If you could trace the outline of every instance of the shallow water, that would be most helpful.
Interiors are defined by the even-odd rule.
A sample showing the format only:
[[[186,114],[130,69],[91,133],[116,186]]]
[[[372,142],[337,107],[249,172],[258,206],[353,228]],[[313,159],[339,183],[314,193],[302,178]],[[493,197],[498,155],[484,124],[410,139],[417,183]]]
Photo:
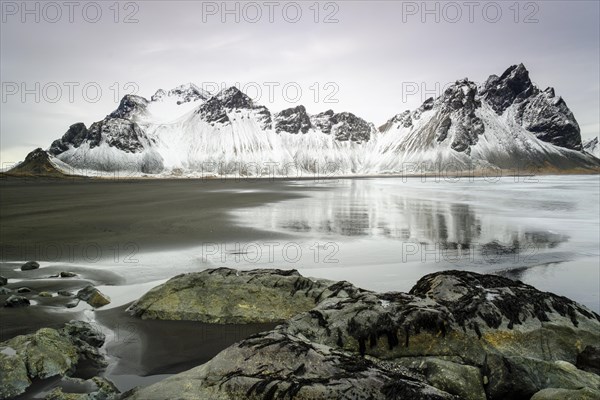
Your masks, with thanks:
[[[409,290],[423,274],[446,269],[465,269],[485,273],[498,273],[574,299],[600,312],[600,244],[599,200],[600,182],[598,176],[542,176],[538,177],[505,177],[500,179],[458,178],[452,181],[432,178],[385,178],[326,181],[317,184],[311,181],[293,182],[294,188],[305,198],[286,200],[254,208],[231,211],[240,225],[295,236],[292,240],[267,241],[220,244],[216,247],[207,245],[200,249],[203,258],[214,266],[234,264],[243,267],[298,268],[303,274],[337,280],[344,279],[366,288],[380,291]]]

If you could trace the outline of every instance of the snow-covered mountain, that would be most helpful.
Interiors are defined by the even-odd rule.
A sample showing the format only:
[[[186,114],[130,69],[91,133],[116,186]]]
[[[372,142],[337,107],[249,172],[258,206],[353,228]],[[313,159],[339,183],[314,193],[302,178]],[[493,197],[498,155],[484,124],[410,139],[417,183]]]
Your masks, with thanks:
[[[82,123],[73,124],[61,139],[54,141],[48,150],[51,157],[81,173],[88,171],[127,171],[130,175],[153,174],[157,176],[232,175],[269,175],[292,176],[318,172],[325,175],[380,174],[427,171],[461,171],[478,168],[536,168],[555,169],[598,168],[599,160],[584,152],[577,121],[561,97],[556,96],[552,88],[541,90],[532,83],[523,64],[508,68],[500,77],[493,75],[480,87],[467,79],[459,80],[436,99],[430,98],[414,111],[405,111],[393,117],[377,130],[374,125],[351,113],[327,111],[311,116],[301,105],[275,113],[256,103],[234,86],[213,95],[189,83],[168,91],[159,90],[149,99],[132,95],[125,96],[116,110],[88,128]]]
[[[430,98],[414,112],[406,111],[394,117],[381,127],[381,139],[375,144],[376,150],[371,152],[371,167],[383,171],[395,171],[399,158],[405,163],[433,168],[437,165],[453,170],[471,166],[509,169],[544,168],[566,169],[598,165],[597,161],[582,152],[582,145],[579,125],[563,99],[556,95],[552,87],[542,91],[533,84],[525,67],[521,64],[509,68],[500,77],[493,75],[480,87],[467,79],[459,80],[436,99]]]

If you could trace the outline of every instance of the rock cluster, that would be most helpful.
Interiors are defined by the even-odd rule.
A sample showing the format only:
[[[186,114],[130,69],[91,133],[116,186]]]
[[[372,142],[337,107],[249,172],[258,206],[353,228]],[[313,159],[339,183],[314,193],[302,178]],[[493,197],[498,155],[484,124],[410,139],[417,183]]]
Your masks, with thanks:
[[[226,349],[208,363],[131,394],[131,399],[204,398],[227,399],[243,398],[258,399],[290,398],[299,399],[327,398],[420,399],[528,399],[597,398],[600,394],[600,377],[595,373],[599,353],[592,347],[600,342],[600,315],[566,298],[537,290],[531,286],[501,277],[461,271],[446,271],[425,276],[407,293],[377,293],[359,289],[347,282],[309,280],[294,272],[258,270],[246,272],[218,269],[176,278],[143,297],[131,310],[133,314],[158,318],[176,315],[178,319],[201,316],[204,321],[255,321],[267,302],[283,317],[297,304],[309,307],[272,331],[256,335]],[[220,287],[218,307],[206,308],[216,290],[215,285]],[[259,307],[255,309],[247,302],[256,296]],[[182,306],[183,298],[201,300]],[[293,282],[307,282],[303,289],[295,288]],[[290,298],[280,304],[282,297]]]
[[[71,321],[61,329],[43,328],[32,334],[17,336],[4,342],[0,343],[0,399],[5,399],[13,397],[25,392],[34,379],[43,379],[55,376],[68,375],[74,372],[79,361],[88,360],[94,367],[101,368],[105,366],[104,356],[100,353],[99,349],[103,344],[105,339],[104,335],[85,322],[79,321]]]

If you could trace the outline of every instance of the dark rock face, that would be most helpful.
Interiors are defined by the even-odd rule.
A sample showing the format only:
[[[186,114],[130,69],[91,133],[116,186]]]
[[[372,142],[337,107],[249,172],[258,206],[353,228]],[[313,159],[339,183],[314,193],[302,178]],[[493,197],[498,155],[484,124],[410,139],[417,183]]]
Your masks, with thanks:
[[[309,117],[304,106],[301,105],[296,107],[287,109],[280,112],[275,115],[275,129],[278,133],[282,131],[295,134],[301,133],[305,134],[311,129],[312,125]]]
[[[3,286],[7,284],[8,283],[8,279],[6,277],[2,276],[0,276],[0,286]]]
[[[72,125],[62,138],[53,142],[49,150],[51,154],[58,155],[72,147],[77,148],[86,143],[92,148],[98,147],[102,142],[106,142],[109,146],[117,148],[128,153],[138,153],[144,150],[144,142],[148,141],[141,127],[135,122],[125,118],[117,117],[117,115],[124,115],[133,112],[127,104],[121,112],[119,109],[103,120],[93,123],[88,130],[83,123]]]
[[[483,122],[476,114],[477,110],[481,108],[482,103],[478,95],[476,84],[467,79],[463,79],[456,82],[445,90],[443,94],[435,100],[431,98],[427,99],[418,109],[412,112],[406,111],[397,115],[382,126],[382,132],[386,132],[396,125],[396,129],[405,128],[411,129],[420,118],[424,112],[434,110],[435,114],[428,122],[421,127],[423,136],[431,138],[430,142],[437,144],[449,142],[450,148],[457,152],[470,154],[472,146],[479,142],[479,136],[485,133],[485,126]]]
[[[484,388],[488,399],[527,398],[551,384],[572,389],[583,386],[595,387],[597,381],[584,372],[565,370],[564,364],[574,364],[580,347],[600,341],[600,316],[582,306],[563,297],[538,291],[529,285],[492,275],[482,275],[461,271],[448,271],[424,276],[409,293],[376,293],[346,289],[347,296],[340,298],[327,298],[310,311],[298,315],[279,327],[281,331],[294,335],[301,335],[311,341],[370,357],[406,365],[403,361],[407,357],[443,359],[478,369],[481,381],[490,381]],[[476,375],[469,381],[457,386],[450,385],[444,374],[430,371],[422,371],[427,375],[429,384],[458,395],[458,390],[469,388],[470,395],[460,394],[462,398],[474,397]],[[527,379],[514,388],[510,382]],[[512,367],[500,367],[512,363]]]
[[[62,137],[62,138],[54,141],[50,146],[49,153],[55,156],[69,149],[69,145],[73,145],[73,147],[79,147],[86,138],[88,134],[88,130],[84,123],[80,122],[74,124],[70,126],[66,133]]]
[[[329,134],[331,133],[331,128],[333,124],[333,118],[335,114],[333,110],[328,110],[318,114],[312,117],[312,124],[324,133]]]
[[[335,114],[332,120],[332,132],[337,140],[342,141],[350,140],[354,142],[364,142],[369,141],[373,129],[371,125],[361,118],[358,117],[351,113],[345,112],[341,112],[343,113]]]
[[[533,161],[537,157],[540,164],[553,162],[551,157],[544,153],[538,156],[532,154],[529,133],[533,134],[538,140],[571,150],[583,151],[580,129],[573,115],[562,98],[556,96],[552,87],[542,91],[533,84],[525,67],[521,64],[509,67],[501,76],[491,75],[484,84],[479,87],[467,79],[460,80],[449,87],[437,99],[430,98],[423,105],[413,112],[406,111],[397,115],[381,126],[380,131],[384,133],[394,129],[402,129],[407,134],[398,138],[397,151],[401,154],[406,151],[410,154],[430,150],[449,148],[462,155],[458,157],[447,156],[448,163],[456,159],[468,165],[470,159],[463,155],[474,157],[475,161],[498,163],[503,159],[510,160],[508,168],[518,162],[510,159],[516,157],[516,153],[524,153],[521,158]],[[486,134],[486,129],[490,129],[491,135],[485,136],[486,142],[493,145],[489,147],[477,146],[482,136]],[[429,110],[429,118],[420,124],[415,123]],[[506,136],[501,142],[496,139],[496,132]],[[440,157],[445,158],[445,154],[441,152]],[[572,154],[573,159],[580,157]]]
[[[548,88],[520,104],[518,110],[517,120],[521,122],[524,128],[535,134],[538,139],[558,146],[580,151],[583,149],[580,131],[580,128],[574,116],[562,98],[555,96],[553,88]]]
[[[126,119],[114,118],[107,118],[102,121],[96,122],[90,126],[86,140],[91,148],[99,146],[101,142],[105,142],[110,146],[128,153],[138,153],[144,150],[143,140],[147,141],[145,134],[137,123]]]
[[[26,307],[30,305],[30,301],[25,297],[21,296],[12,295],[5,301],[4,306],[6,307],[13,308]]]
[[[577,368],[600,375],[600,346],[586,346],[584,350],[579,354],[577,356],[576,364]]]
[[[492,75],[482,87],[480,93],[482,97],[495,110],[498,115],[502,115],[507,108],[514,104],[518,105],[515,118],[524,128],[533,133],[540,140],[565,148],[581,151],[582,147],[580,128],[574,116],[562,98],[556,96],[553,88],[548,88],[544,91],[540,91],[530,80],[529,73],[522,63],[509,68],[499,77]]]
[[[24,271],[37,269],[40,267],[39,263],[38,263],[34,261],[31,261],[27,262],[21,266],[21,270]]]
[[[532,322],[537,324],[551,321],[551,314],[569,319],[574,327],[578,326],[580,321],[589,320],[595,324],[600,322],[600,316],[580,305],[564,297],[539,291],[531,286],[499,276],[491,275],[483,275],[461,271],[451,271],[428,275],[420,280],[411,290],[409,294],[423,298],[430,298],[443,305],[453,314],[455,322],[462,328],[471,329],[480,336],[482,329],[499,329],[504,323],[509,330],[516,325],[524,325]],[[481,326],[481,319],[486,326]]]
[[[180,399],[215,398],[224,399],[401,399],[427,400],[458,399],[454,396],[430,386],[409,374],[404,374],[399,370],[387,370],[355,355],[311,343],[297,337],[275,332],[266,332],[254,336],[228,348],[204,365],[174,376],[133,394],[127,399],[170,399],[175,395]]]
[[[222,103],[223,107],[231,109],[251,109],[255,107],[250,97],[245,94],[240,90],[233,86],[219,92],[215,97]]]
[[[446,90],[438,103],[440,107],[439,116],[438,120],[442,120],[436,129],[436,140],[441,143],[447,139],[451,126],[454,125],[454,133],[451,139],[451,148],[458,152],[469,152],[471,146],[477,143],[479,135],[483,134],[485,130],[483,123],[475,114],[475,110],[481,107],[481,102],[476,98],[477,92],[477,88],[474,83],[465,79],[457,82]]]
[[[144,98],[139,96],[133,95],[128,94],[123,97],[117,109],[108,116],[111,118],[130,119],[136,116],[141,115],[145,113],[148,105],[148,101]]]
[[[209,99],[196,110],[195,114],[200,116],[203,120],[212,124],[217,123],[226,125],[232,122],[227,113],[237,110],[248,110],[252,112],[255,119],[259,126],[263,129],[270,129],[272,124],[271,112],[266,107],[254,105],[251,99],[245,94],[235,87],[231,87],[222,91]]]
[[[511,105],[516,102],[522,101],[534,94],[537,90],[532,83],[529,77],[529,73],[523,64],[510,66],[500,77],[494,75],[490,76],[481,89],[481,95],[492,107],[499,116]]]
[[[258,106],[254,108],[255,116],[255,117],[260,127],[264,130],[271,129],[273,124],[272,117],[270,112],[266,107],[262,106]]]
[[[336,140],[341,141],[351,141],[359,143],[365,142],[370,140],[371,135],[375,130],[374,126],[361,118],[351,113],[346,112],[338,113],[334,113],[332,109],[316,115],[312,118],[312,124],[326,134],[333,134]]]
[[[219,123],[224,124],[230,122],[225,109],[221,101],[217,98],[213,97],[205,103],[198,108],[195,112],[198,115],[204,120],[210,123]]]

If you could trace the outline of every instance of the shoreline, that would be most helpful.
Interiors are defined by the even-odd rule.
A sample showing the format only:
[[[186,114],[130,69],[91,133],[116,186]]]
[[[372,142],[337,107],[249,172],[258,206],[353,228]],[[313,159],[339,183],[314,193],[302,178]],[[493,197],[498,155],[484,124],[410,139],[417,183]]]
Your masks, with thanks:
[[[450,270],[427,275],[420,279],[409,292],[375,292],[361,289],[348,282],[339,282],[317,278],[305,278],[294,270],[233,270],[225,268],[207,270],[196,274],[175,277],[169,280],[171,286],[161,285],[162,296],[170,292],[175,288],[180,288],[175,293],[179,296],[194,296],[193,292],[184,295],[187,286],[174,282],[178,279],[196,283],[208,295],[207,300],[200,299],[199,303],[185,309],[203,317],[205,310],[197,307],[203,302],[211,303],[210,298],[216,293],[224,292],[229,293],[223,299],[224,303],[210,310],[226,318],[233,315],[227,303],[237,304],[244,299],[252,301],[253,296],[259,296],[257,288],[268,291],[274,289],[286,297],[290,297],[290,303],[302,308],[302,301],[298,298],[314,296],[315,300],[313,305],[308,307],[309,311],[295,310],[294,316],[282,322],[263,322],[229,323],[201,322],[189,314],[190,318],[174,319],[170,317],[156,319],[152,317],[146,319],[136,311],[135,316],[126,311],[132,302],[121,304],[117,301],[117,306],[108,308],[85,307],[78,311],[69,313],[69,318],[56,318],[60,313],[49,309],[61,306],[46,304],[35,304],[30,307],[10,310],[20,313],[24,324],[29,324],[26,330],[17,333],[21,335],[31,334],[40,328],[51,327],[57,329],[66,322],[73,319],[84,321],[95,331],[107,338],[101,348],[101,353],[108,363],[100,370],[85,363],[77,367],[74,377],[86,380],[95,377],[107,380],[128,399],[144,399],[156,389],[160,394],[155,398],[166,399],[173,395],[173,381],[180,388],[179,380],[186,379],[192,374],[199,374],[198,379],[204,381],[204,372],[217,373],[216,379],[224,379],[221,385],[226,385],[230,376],[236,376],[242,370],[247,370],[249,375],[239,375],[243,377],[263,376],[263,366],[274,362],[274,367],[267,367],[268,374],[262,378],[270,382],[269,374],[279,374],[278,368],[291,368],[289,372],[283,374],[291,379],[305,379],[303,370],[292,366],[304,357],[301,350],[305,346],[316,346],[314,352],[324,351],[324,359],[314,360],[315,355],[308,356],[308,362],[325,363],[335,362],[340,350],[350,356],[350,352],[361,353],[362,362],[388,372],[388,358],[396,353],[396,362],[403,368],[415,368],[411,361],[417,357],[423,357],[423,362],[441,362],[448,370],[440,370],[442,375],[455,373],[454,368],[465,369],[465,363],[474,367],[481,368],[482,374],[488,374],[486,367],[478,366],[478,346],[485,346],[496,329],[500,335],[505,330],[513,330],[510,322],[507,328],[503,322],[500,326],[488,326],[482,340],[480,329],[469,324],[468,329],[474,329],[479,336],[470,346],[475,346],[460,357],[440,356],[437,351],[448,351],[446,340],[457,341],[458,347],[449,346],[452,351],[462,351],[465,342],[461,335],[467,333],[467,326],[464,333],[458,325],[452,328],[456,333],[444,340],[440,334],[431,336],[430,330],[443,329],[419,320],[421,312],[428,313],[433,312],[431,300],[426,300],[422,294],[414,293],[421,291],[429,296],[440,296],[442,302],[434,307],[441,307],[440,312],[448,312],[445,307],[450,307],[455,316],[464,311],[461,302],[451,306],[462,294],[464,290],[481,291],[487,295],[472,297],[473,306],[489,311],[489,307],[495,307],[502,313],[500,318],[511,318],[512,307],[517,306],[511,299],[515,295],[513,291],[518,290],[521,295],[527,294],[532,296],[533,303],[518,295],[518,307],[523,308],[519,315],[523,316],[515,326],[514,332],[524,332],[528,329],[534,329],[532,343],[525,336],[505,337],[510,343],[498,343],[498,347],[509,354],[514,350],[513,345],[524,346],[532,351],[541,361],[546,357],[567,357],[563,363],[574,363],[573,355],[565,356],[545,355],[544,351],[533,346],[537,341],[538,335],[548,328],[540,328],[536,322],[527,320],[539,318],[543,321],[546,317],[528,309],[538,307],[535,296],[543,296],[552,307],[539,312],[548,313],[555,322],[565,325],[559,329],[583,329],[581,339],[588,343],[591,339],[587,334],[593,325],[600,323],[600,316],[580,305],[564,297],[557,296],[551,293],[541,292],[520,282],[494,275],[482,275],[464,271]],[[69,392],[69,388],[78,392],[86,381],[57,377],[43,380],[33,380],[33,384],[18,399],[32,398],[39,399],[55,388],[61,388]],[[422,327],[414,327],[379,333],[374,336],[359,336],[356,343],[352,342],[355,329],[365,329],[372,324],[371,329],[383,329],[370,313],[394,316],[399,322],[388,322],[405,324],[404,312],[415,313],[415,319],[408,319],[409,323],[424,323]],[[91,282],[97,287],[112,280],[100,270],[89,270],[78,278],[67,281],[78,286]],[[37,273],[40,285],[33,290],[56,291],[66,277],[51,281],[43,277],[52,267],[43,267],[33,271],[23,271],[27,274]],[[264,307],[271,304],[274,312],[272,318],[282,312],[287,313],[287,305],[261,302],[260,297],[255,297],[257,307]],[[147,300],[141,300],[150,294],[146,291],[136,297],[137,307],[154,307],[155,301],[152,296]],[[569,328],[571,323],[562,307],[575,307],[572,313],[577,313],[579,321],[583,328],[573,321],[574,328]],[[246,359],[259,358],[239,365],[240,370],[236,368],[235,353],[243,348]],[[540,371],[535,370],[535,374],[548,373],[557,374],[556,368],[566,368],[561,364],[550,368],[550,364],[543,364]],[[433,387],[451,390],[468,391],[475,389],[467,387],[459,389],[434,380]],[[403,346],[404,340],[392,339],[392,335],[409,335],[409,329],[412,335],[410,341],[413,347],[409,347],[407,342]],[[305,337],[296,338],[296,329],[314,342],[300,345],[296,340],[307,341]],[[476,391],[480,391],[488,384],[477,377],[471,384],[481,387]],[[590,379],[599,379],[579,372],[575,376],[583,382]],[[483,318],[479,323],[487,321],[481,312],[469,311],[474,313],[469,318]],[[439,349],[430,349],[426,342],[433,340],[438,343],[434,346],[444,346]],[[352,368],[354,361],[341,358],[341,367],[346,368],[343,363],[349,363],[347,368]],[[413,370],[409,383],[415,384],[414,377],[421,373],[418,368]],[[510,305],[508,309],[503,309],[507,305],[496,300],[505,295]],[[437,276],[446,277],[448,283],[437,285]],[[460,319],[450,318],[446,324],[452,325],[459,324]],[[427,378],[420,377],[416,380],[424,385],[430,377],[426,374]],[[324,350],[336,342],[339,350]],[[188,399],[186,389],[180,389],[182,397]],[[4,341],[18,334],[14,332],[0,340]],[[415,346],[425,354],[413,354]],[[357,379],[360,375],[349,375],[345,379]],[[205,281],[198,281],[191,276],[199,277],[204,276]],[[247,287],[236,281],[245,278]],[[260,318],[260,313],[256,314],[248,309],[250,315]],[[336,390],[334,383],[331,387],[325,386],[325,390]],[[276,345],[273,355],[267,349]],[[206,369],[205,366],[217,363],[215,367]],[[174,302],[176,308],[170,309],[176,313],[180,312]],[[21,281],[11,283],[11,278],[8,285],[20,284]],[[344,341],[340,342],[342,333],[340,326],[344,333]],[[364,344],[367,339],[371,341],[369,347]],[[205,383],[204,390],[209,390],[210,385]],[[463,280],[467,286],[462,286],[458,280]],[[496,346],[495,341],[489,341],[489,345]],[[40,318],[45,313],[51,318]],[[289,284],[294,288],[289,294]],[[214,382],[213,378],[208,378],[207,382]],[[492,386],[490,390],[502,390]],[[453,285],[458,285],[455,289],[448,288]],[[564,302],[564,305],[558,305],[557,301]],[[522,362],[511,359],[511,363]],[[388,353],[387,357],[377,358]],[[188,297],[179,297],[180,301]],[[363,328],[358,328],[361,324],[365,324]],[[495,377],[491,379],[509,379]],[[576,314],[569,314],[571,319]],[[1,318],[6,321],[6,314]],[[258,275],[265,277],[255,279]],[[565,349],[573,347],[565,345]],[[31,283],[37,278],[32,277]],[[2,314],[7,310],[3,307]],[[418,335],[424,336],[418,340]],[[251,344],[257,344],[254,349]],[[369,384],[361,388],[368,388]],[[36,294],[27,294],[31,297]],[[409,298],[413,299],[407,304]],[[334,306],[333,300],[337,301]],[[335,331],[338,336],[337,342]]]
[[[204,181],[215,182],[219,181],[228,182],[257,181],[304,181],[308,180],[323,181],[342,179],[398,178],[436,178],[449,180],[464,178],[487,178],[491,179],[508,178],[523,178],[541,176],[588,175],[600,175],[600,168],[585,168],[561,169],[553,167],[540,167],[542,168],[521,169],[485,168],[449,171],[443,169],[416,173],[404,173],[400,172],[373,174],[351,174],[331,175],[315,173],[311,175],[291,177],[278,175],[259,176],[247,175],[215,175],[199,176],[193,175],[185,176],[170,175],[156,176],[145,174],[133,176],[127,171],[89,171],[90,175],[77,175],[73,174],[53,175],[21,173],[12,173],[8,171],[0,172],[0,180],[35,179],[57,181],[68,180],[92,182],[99,181],[131,182],[142,181]],[[121,178],[119,174],[125,174]]]

